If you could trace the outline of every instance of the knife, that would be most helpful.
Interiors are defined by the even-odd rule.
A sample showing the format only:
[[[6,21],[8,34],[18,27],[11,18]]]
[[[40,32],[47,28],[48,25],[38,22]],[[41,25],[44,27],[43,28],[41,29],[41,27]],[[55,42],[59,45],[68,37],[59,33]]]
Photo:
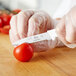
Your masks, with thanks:
[[[27,37],[17,41],[14,43],[13,42],[13,46],[17,46],[23,43],[33,43],[45,40],[55,40],[57,36],[56,31],[57,30],[54,29],[50,30],[44,33],[35,35],[33,36]]]

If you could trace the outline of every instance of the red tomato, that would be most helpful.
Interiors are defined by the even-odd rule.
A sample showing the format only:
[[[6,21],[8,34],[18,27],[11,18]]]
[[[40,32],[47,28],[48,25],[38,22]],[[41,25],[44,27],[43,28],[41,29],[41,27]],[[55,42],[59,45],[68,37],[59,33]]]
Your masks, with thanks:
[[[10,21],[11,17],[10,15],[5,14],[3,15],[2,16],[3,20],[3,24],[6,25],[10,25]]]
[[[32,58],[33,54],[33,51],[32,46],[26,43],[24,43],[20,45],[15,48],[14,49],[13,53],[16,59],[22,62],[24,62],[28,61]]]
[[[13,10],[13,12],[19,13],[21,10],[20,9],[17,9]]]
[[[0,18],[0,27],[4,26],[3,25],[3,21],[1,16]]]
[[[0,31],[5,34],[9,34],[9,30],[7,29],[0,28]]]

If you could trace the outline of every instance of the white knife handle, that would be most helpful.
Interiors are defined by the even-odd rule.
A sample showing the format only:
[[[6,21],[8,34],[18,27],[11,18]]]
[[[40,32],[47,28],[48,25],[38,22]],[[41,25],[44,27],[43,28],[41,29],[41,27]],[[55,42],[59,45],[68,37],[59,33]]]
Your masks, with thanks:
[[[55,29],[51,30],[47,31],[47,32],[50,36],[51,37],[47,40],[50,40],[50,38],[53,40],[55,40],[57,36],[56,31]]]
[[[54,28],[53,30],[50,30],[46,32],[51,36],[49,37],[53,40],[55,40],[57,36],[56,31]],[[76,44],[68,44],[64,43],[64,45],[70,48],[75,48],[76,46]],[[48,40],[50,40],[49,38]]]

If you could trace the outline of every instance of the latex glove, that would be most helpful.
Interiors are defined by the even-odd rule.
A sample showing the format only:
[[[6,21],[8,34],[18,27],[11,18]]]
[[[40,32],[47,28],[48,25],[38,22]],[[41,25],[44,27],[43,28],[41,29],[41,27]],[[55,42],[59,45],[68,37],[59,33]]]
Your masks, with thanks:
[[[72,8],[60,21],[56,28],[57,33],[60,40],[67,46],[71,48],[72,48],[76,47],[76,6]]]
[[[53,20],[47,13],[40,11],[36,11],[28,10],[26,11],[22,11],[18,14],[12,17],[10,24],[11,25],[10,34],[9,32],[11,42],[13,43],[18,40],[19,40],[28,36],[36,35],[37,34],[46,32],[48,30],[53,28],[54,26],[53,27],[54,23]],[[58,40],[57,38],[55,41],[51,41],[50,39],[50,41],[46,40],[47,41],[42,41],[34,43],[31,44],[35,52],[36,51],[41,51],[48,50],[48,49],[56,47]]]

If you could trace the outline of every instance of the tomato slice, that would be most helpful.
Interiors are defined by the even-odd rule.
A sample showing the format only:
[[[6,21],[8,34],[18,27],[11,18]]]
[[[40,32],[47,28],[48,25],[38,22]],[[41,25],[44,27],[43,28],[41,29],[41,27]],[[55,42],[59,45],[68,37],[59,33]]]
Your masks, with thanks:
[[[9,34],[9,32],[10,26],[5,26],[2,28],[0,28],[0,32],[4,33],[5,34]]]

